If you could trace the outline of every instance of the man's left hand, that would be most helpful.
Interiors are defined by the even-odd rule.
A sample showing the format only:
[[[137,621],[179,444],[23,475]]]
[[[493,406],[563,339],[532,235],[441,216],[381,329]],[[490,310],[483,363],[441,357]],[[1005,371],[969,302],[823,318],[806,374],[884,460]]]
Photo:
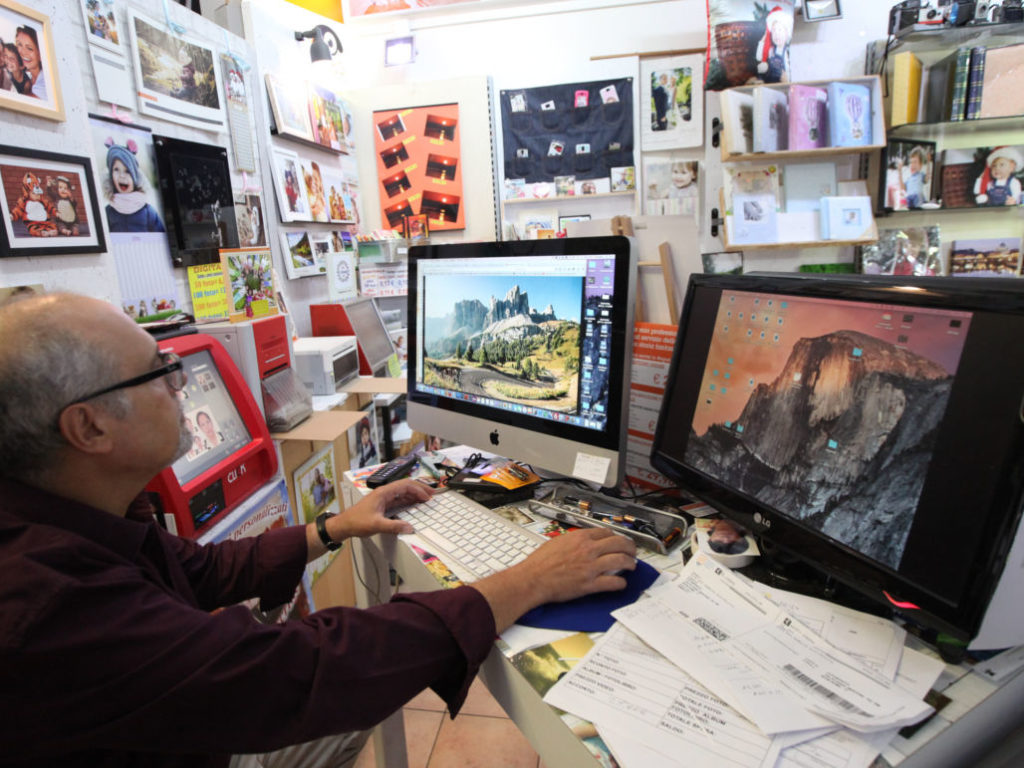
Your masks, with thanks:
[[[389,518],[388,514],[404,506],[428,500],[433,494],[432,490],[422,482],[410,479],[403,479],[377,488],[353,506],[344,510],[341,514],[328,521],[328,530],[332,538],[339,541],[351,537],[368,537],[379,533],[392,534],[405,534],[414,532],[409,522]]]

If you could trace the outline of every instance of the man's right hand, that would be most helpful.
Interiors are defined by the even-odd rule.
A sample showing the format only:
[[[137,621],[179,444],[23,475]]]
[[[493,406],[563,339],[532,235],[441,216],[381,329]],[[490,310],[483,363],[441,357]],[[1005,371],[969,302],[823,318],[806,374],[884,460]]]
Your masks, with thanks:
[[[589,528],[563,534],[545,543],[519,564],[472,584],[488,600],[494,615],[497,631],[501,632],[522,615],[533,608],[549,602],[560,602],[596,592],[623,590],[627,584],[625,578],[614,574],[620,571],[634,569],[636,565],[636,546],[630,539],[605,528]]]

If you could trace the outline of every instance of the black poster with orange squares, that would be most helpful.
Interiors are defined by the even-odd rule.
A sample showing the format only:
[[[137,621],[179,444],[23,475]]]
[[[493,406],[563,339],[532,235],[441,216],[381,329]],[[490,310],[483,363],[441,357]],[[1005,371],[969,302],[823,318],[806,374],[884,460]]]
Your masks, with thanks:
[[[458,103],[376,111],[373,115],[377,174],[383,227],[402,231],[405,215],[426,214],[431,231],[465,229],[465,216],[460,149],[459,109]]]

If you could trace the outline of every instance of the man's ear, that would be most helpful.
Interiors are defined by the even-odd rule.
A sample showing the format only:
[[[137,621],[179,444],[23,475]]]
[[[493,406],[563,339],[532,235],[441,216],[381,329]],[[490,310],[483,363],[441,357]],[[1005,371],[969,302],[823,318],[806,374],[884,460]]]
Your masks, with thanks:
[[[69,406],[62,411],[58,418],[59,431],[72,448],[83,453],[92,454],[107,453],[113,448],[113,436],[111,430],[113,417],[107,412],[86,402]]]

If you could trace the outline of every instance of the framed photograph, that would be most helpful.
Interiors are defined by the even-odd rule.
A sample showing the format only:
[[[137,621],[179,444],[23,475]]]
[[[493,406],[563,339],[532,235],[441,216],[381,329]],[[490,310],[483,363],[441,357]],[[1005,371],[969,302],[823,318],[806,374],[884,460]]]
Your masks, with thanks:
[[[102,0],[78,0],[81,9],[89,43],[119,54],[123,53],[121,42],[121,30],[115,15],[113,4]]]
[[[657,157],[644,157],[643,193],[644,211],[647,215],[665,215],[696,214],[699,198],[700,179],[699,164],[696,160],[685,160]]]
[[[404,217],[404,237],[411,242],[423,241],[429,237],[429,223],[426,214],[417,214]]]
[[[326,208],[329,221],[337,223],[352,223],[351,199],[345,192],[344,176],[337,166],[329,161],[320,166],[320,172],[324,195],[326,200]]]
[[[331,90],[318,86],[313,86],[309,101],[309,110],[315,142],[326,148],[346,153],[350,151],[349,137],[351,132],[351,118],[349,108]]]
[[[558,216],[558,225],[559,231],[564,232],[566,229],[567,224],[574,222],[582,222],[591,220],[591,215],[587,214],[578,214],[574,215]]]
[[[641,118],[641,137],[643,150],[670,149],[703,145],[703,110],[704,54],[640,59],[641,108],[648,111]]]
[[[227,148],[207,142],[195,142],[169,136],[153,135],[153,144],[167,229],[172,255],[172,263],[176,266],[220,262],[220,250],[239,248],[239,242]]]
[[[276,133],[282,136],[290,136],[312,142],[316,141],[311,124],[308,94],[304,87],[295,87],[294,81],[289,81],[289,85],[284,84],[269,72],[265,77],[269,99],[273,115]]]
[[[270,249],[225,249],[220,251],[225,284],[228,294],[230,309],[229,320],[234,322],[277,314],[278,307],[273,276],[272,255]]]
[[[29,256],[55,254],[103,253],[107,248],[100,220],[100,212],[89,158],[26,149],[21,147],[0,146],[0,215],[4,224],[0,229],[0,254],[7,256]]]
[[[0,107],[26,113],[56,121],[64,121],[65,117],[54,51],[49,17],[35,10],[11,0],[0,0],[0,40],[15,45],[18,55],[9,57],[10,70],[6,66],[0,70]]]
[[[376,406],[372,403],[363,410],[363,416],[357,424],[348,430],[347,434],[350,460],[350,470],[356,470],[382,463],[384,460],[381,454]]]
[[[316,517],[323,512],[339,513],[341,509],[339,495],[339,485],[335,470],[334,444],[329,444],[295,469],[293,476],[294,500],[299,524],[307,524],[315,521]],[[328,552],[307,566],[311,581],[315,582],[331,563],[338,552]]]
[[[103,201],[104,212],[112,242],[117,242],[122,235],[135,241],[140,233],[150,233],[159,236],[166,232],[152,135],[149,129],[138,125],[126,125],[113,118],[90,114],[89,119],[93,141],[93,153],[99,177],[98,192]]]
[[[321,238],[318,246],[314,246],[314,237],[308,231],[281,231],[281,239],[285,261],[286,271],[289,279],[320,275],[326,273],[326,257],[330,249],[329,244],[329,233]],[[328,244],[325,248],[324,241]]]
[[[272,149],[272,157],[274,176],[274,183],[282,222],[301,221],[308,221],[312,219],[299,164],[299,159],[296,153],[278,149]]]
[[[883,209],[895,211],[935,208],[939,207],[936,197],[938,185],[933,183],[936,154],[936,143],[927,141],[907,140],[889,140],[884,155],[883,171],[881,175]]]
[[[129,8],[128,25],[132,31],[132,53],[141,113],[177,123],[207,130],[221,131],[226,129],[225,109],[221,99],[220,68],[213,50],[201,43],[171,33],[165,23],[153,21]]]
[[[313,221],[322,222],[330,221],[329,212],[323,177],[319,164],[315,161],[309,161],[300,157],[299,168],[309,208],[310,217]]]
[[[839,0],[804,0],[803,5],[803,14],[805,21],[814,22],[843,18]]]
[[[235,194],[235,212],[240,247],[266,247],[266,229],[260,194],[250,192],[243,194]]]

